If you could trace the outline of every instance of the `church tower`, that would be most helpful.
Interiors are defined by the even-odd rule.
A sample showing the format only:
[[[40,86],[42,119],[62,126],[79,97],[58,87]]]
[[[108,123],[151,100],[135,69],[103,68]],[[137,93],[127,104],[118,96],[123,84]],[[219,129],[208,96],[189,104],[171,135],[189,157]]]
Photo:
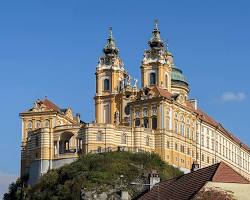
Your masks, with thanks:
[[[115,41],[112,34],[112,27],[109,31],[109,36],[107,40],[107,44],[105,46],[103,50],[104,55],[100,58],[96,70],[96,94],[94,98],[95,100],[95,107],[96,123],[102,123],[115,124],[115,113],[117,109],[116,107],[115,98],[119,91],[122,86],[127,74],[124,68],[124,64],[119,56],[119,50],[116,46]]]
[[[160,36],[160,31],[158,27],[158,23],[156,19],[154,29],[152,32],[152,36],[148,43],[149,47],[149,49],[145,51],[144,56],[141,67],[141,83],[142,87],[148,87],[157,86],[169,90],[167,91],[171,91],[171,75],[173,60],[172,54],[166,50],[164,43]]]

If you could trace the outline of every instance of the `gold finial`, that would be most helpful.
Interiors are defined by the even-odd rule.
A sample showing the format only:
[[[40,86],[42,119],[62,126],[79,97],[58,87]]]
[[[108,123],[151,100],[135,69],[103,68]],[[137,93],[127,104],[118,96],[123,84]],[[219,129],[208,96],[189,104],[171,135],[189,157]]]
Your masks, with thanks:
[[[158,19],[155,19],[154,21],[155,29],[159,30],[158,29]]]

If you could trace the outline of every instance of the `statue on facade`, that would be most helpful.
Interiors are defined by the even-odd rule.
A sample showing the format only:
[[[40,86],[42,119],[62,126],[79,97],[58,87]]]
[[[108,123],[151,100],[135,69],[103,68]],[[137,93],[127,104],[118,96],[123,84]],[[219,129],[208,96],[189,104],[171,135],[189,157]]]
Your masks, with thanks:
[[[134,79],[134,83],[133,87],[136,88],[137,88],[138,79]]]
[[[119,111],[116,111],[115,114],[115,124],[118,125],[119,125],[120,117]]]
[[[127,85],[130,86],[131,84],[131,76],[129,74],[127,77]]]

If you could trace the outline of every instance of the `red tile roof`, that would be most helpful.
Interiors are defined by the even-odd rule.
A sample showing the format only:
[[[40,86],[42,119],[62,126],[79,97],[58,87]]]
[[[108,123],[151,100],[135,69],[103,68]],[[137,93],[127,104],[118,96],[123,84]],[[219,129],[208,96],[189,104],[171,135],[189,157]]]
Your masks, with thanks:
[[[183,175],[179,177],[165,181],[161,182],[153,187],[151,190],[134,199],[141,200],[185,200],[190,199],[196,195],[199,191],[208,181],[228,183],[236,183],[249,184],[250,182],[231,168],[227,165],[222,162],[210,166],[205,168],[200,169],[191,173]]]
[[[233,183],[236,183],[249,184],[250,182],[245,178],[233,169],[223,162],[221,162],[218,167],[215,174],[214,175],[212,179],[213,182]]]
[[[169,92],[168,91],[168,90],[161,88],[157,86],[156,85],[153,89],[153,91],[157,92],[159,95],[168,99],[172,99],[171,98],[173,95]]]
[[[47,99],[45,99],[42,101],[45,106],[49,109],[59,112],[60,112],[60,108],[55,104],[46,98]]]

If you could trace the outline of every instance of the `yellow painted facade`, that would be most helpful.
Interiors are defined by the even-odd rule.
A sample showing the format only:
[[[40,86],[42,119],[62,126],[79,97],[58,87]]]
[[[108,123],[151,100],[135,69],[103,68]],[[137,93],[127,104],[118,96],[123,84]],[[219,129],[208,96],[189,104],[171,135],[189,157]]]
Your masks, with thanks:
[[[106,44],[103,50],[104,54],[99,60],[96,70],[96,93],[94,97],[95,105],[95,121],[91,123],[81,122],[79,113],[75,116],[70,108],[62,109],[46,98],[42,100],[37,100],[32,108],[20,114],[22,121],[21,175],[28,173],[30,177],[30,184],[36,182],[40,175],[50,169],[59,167],[76,159],[80,154],[99,153],[110,151],[154,152],[158,154],[168,163],[177,167],[186,172],[190,170],[193,162],[198,163],[201,168],[222,161],[228,164],[250,180],[250,159],[249,148],[238,140],[218,123],[197,107],[197,100],[189,99],[189,85],[181,70],[175,67],[172,54],[166,48],[160,36],[160,32],[156,24],[149,42],[149,49],[145,51],[141,66],[141,88],[137,87],[138,81],[129,75],[119,55],[119,50],[116,45],[111,31]]]

